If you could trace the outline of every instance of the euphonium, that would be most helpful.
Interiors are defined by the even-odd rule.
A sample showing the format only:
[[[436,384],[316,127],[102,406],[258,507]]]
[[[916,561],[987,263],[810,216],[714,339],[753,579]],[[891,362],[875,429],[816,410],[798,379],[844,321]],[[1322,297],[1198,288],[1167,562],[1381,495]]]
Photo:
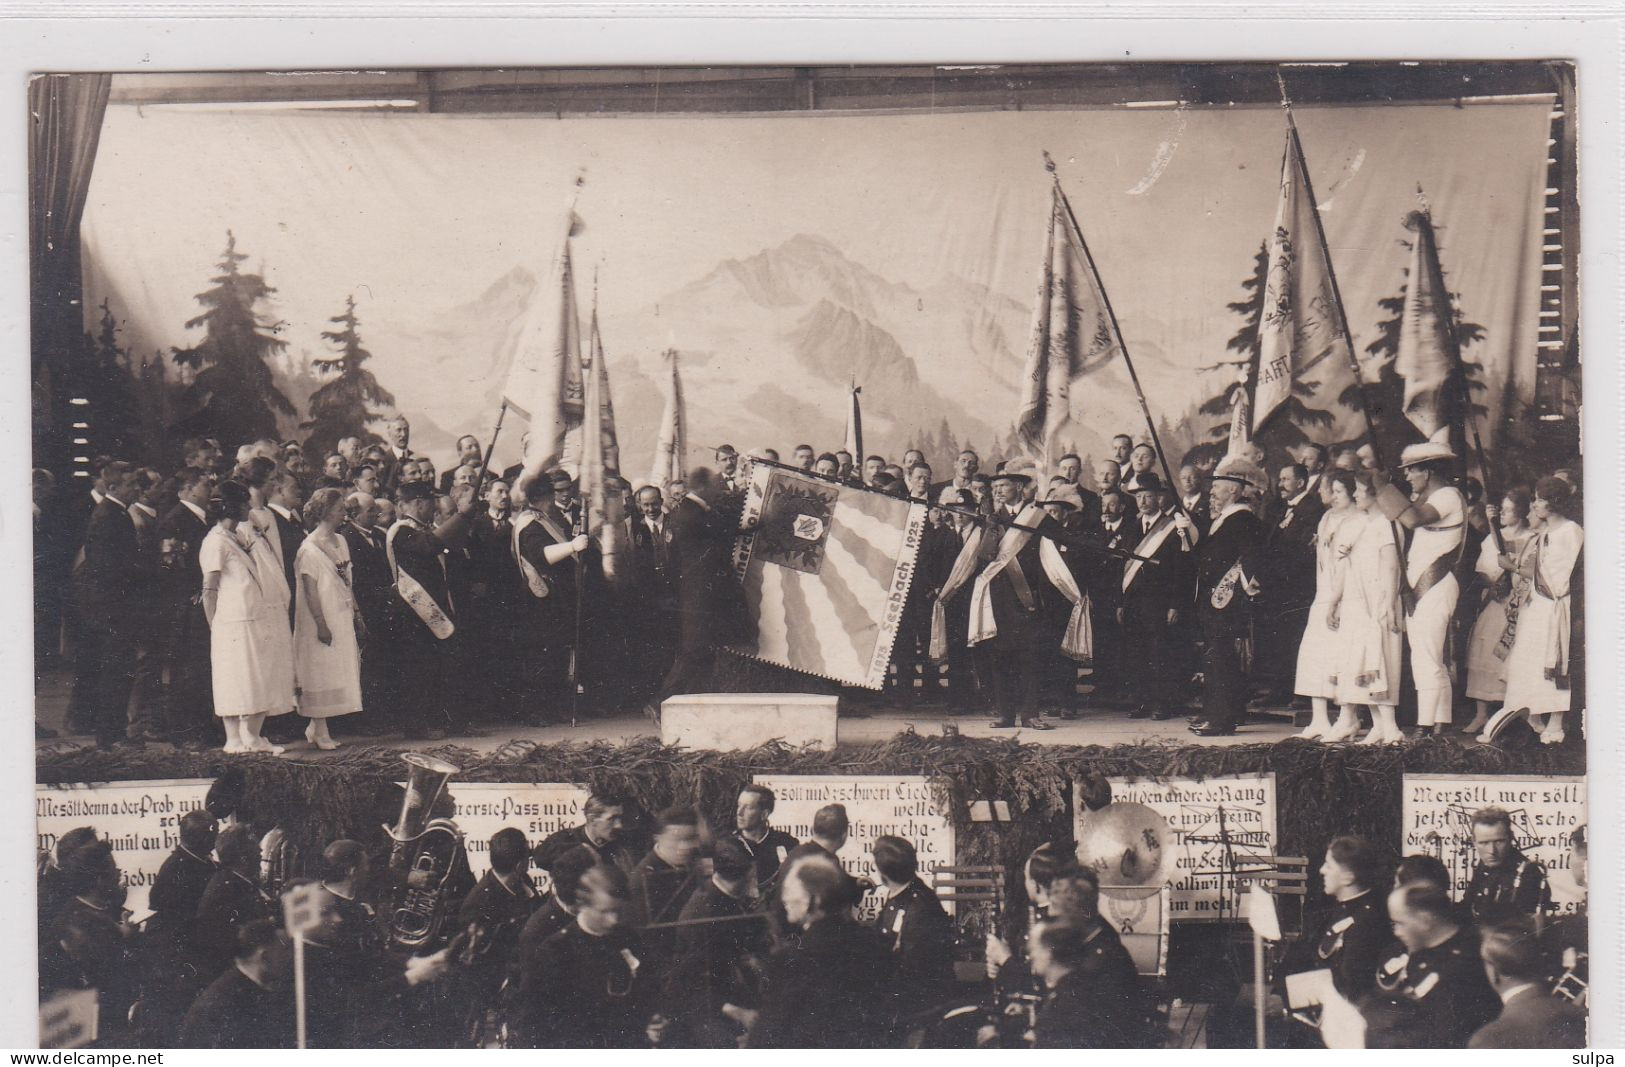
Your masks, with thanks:
[[[414,950],[430,946],[438,939],[453,902],[448,896],[455,865],[463,848],[463,835],[453,820],[429,817],[449,778],[460,769],[444,761],[412,752],[401,756],[410,768],[401,813],[395,828],[383,827],[394,842],[389,866],[402,876],[403,887],[389,921],[390,936],[399,946]]]

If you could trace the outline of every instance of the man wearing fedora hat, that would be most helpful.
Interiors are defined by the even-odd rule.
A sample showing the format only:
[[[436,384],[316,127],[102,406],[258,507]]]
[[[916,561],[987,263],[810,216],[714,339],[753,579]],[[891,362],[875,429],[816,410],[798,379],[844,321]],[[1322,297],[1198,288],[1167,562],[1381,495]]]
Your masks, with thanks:
[[[1181,537],[1172,515],[1164,507],[1164,487],[1155,471],[1139,473],[1133,483],[1138,511],[1131,523],[1131,537],[1138,536],[1133,553],[1154,561],[1129,560],[1123,570],[1117,616],[1124,637],[1125,672],[1138,702],[1130,718],[1168,719],[1176,702],[1178,679],[1171,636],[1189,606],[1193,581],[1191,538]]]
[[[1410,486],[1410,496],[1389,482],[1384,472],[1374,473],[1379,485],[1376,504],[1389,519],[1412,531],[1401,592],[1405,605],[1411,671],[1418,697],[1418,726],[1437,734],[1445,731],[1452,719],[1453,685],[1446,653],[1450,624],[1460,590],[1454,570],[1465,542],[1466,503],[1461,491],[1452,484],[1450,473],[1458,457],[1443,440],[1431,440],[1405,447],[1399,463]]]
[[[1259,579],[1263,538],[1261,522],[1248,503],[1266,488],[1263,469],[1245,457],[1232,455],[1220,462],[1213,475],[1209,492],[1213,520],[1210,530],[1199,538],[1195,524],[1183,510],[1174,516],[1174,523],[1198,547],[1196,607],[1205,642],[1202,714],[1190,729],[1201,736],[1233,735],[1245,715],[1247,685],[1244,649],[1253,615],[1252,602],[1262,589]]]

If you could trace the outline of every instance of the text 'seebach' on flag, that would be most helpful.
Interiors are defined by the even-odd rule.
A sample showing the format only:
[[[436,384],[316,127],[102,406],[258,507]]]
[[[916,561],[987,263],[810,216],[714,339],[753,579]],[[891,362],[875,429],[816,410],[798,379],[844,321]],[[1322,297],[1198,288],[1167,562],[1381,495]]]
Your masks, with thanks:
[[[866,489],[832,483],[803,473],[747,460],[740,474],[748,489],[741,526],[757,526],[736,541],[735,568],[743,584],[748,612],[756,620],[756,648],[734,648],[739,654],[846,684],[877,690],[883,685],[914,571],[928,509],[923,505]]]

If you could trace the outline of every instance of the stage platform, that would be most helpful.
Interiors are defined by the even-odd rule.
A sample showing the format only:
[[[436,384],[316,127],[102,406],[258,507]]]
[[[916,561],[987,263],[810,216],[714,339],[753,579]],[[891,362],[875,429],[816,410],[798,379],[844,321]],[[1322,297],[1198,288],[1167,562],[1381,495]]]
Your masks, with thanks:
[[[1149,743],[1184,745],[1227,746],[1276,742],[1298,734],[1287,709],[1263,709],[1233,736],[1201,738],[1187,730],[1187,708],[1167,720],[1131,719],[1127,708],[1105,707],[1085,709],[1076,720],[1044,717],[1053,730],[994,729],[990,712],[952,714],[942,707],[899,707],[887,702],[881,694],[864,694],[856,700],[843,700],[837,727],[837,746],[875,744],[909,731],[926,736],[957,735],[976,738],[1013,738],[1027,744],[1126,746]],[[601,740],[617,743],[660,736],[659,727],[635,710],[608,716],[582,718],[574,728],[568,724],[541,726],[492,723],[480,726],[484,736],[451,736],[442,741],[409,741],[398,734],[386,733],[370,737],[343,737],[342,719],[334,725],[342,746],[333,753],[319,751],[302,739],[287,743],[284,759],[321,760],[350,749],[372,746],[407,749],[453,745],[488,754],[515,740],[542,744]],[[65,719],[70,682],[66,674],[48,675],[37,689],[38,721],[62,735],[38,745],[92,744],[90,737],[69,732]],[[1449,736],[1465,747],[1478,747],[1475,738],[1453,731]]]

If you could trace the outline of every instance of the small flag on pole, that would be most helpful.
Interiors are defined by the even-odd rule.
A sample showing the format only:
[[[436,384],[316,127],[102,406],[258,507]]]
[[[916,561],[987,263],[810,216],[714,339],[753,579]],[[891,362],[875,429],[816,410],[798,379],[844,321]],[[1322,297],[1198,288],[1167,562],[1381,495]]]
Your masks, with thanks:
[[[604,578],[612,585],[618,585],[627,575],[628,568],[622,565],[628,549],[623,496],[620,488],[619,451],[606,360],[599,331],[595,296],[590,328],[588,366],[585,373],[585,410],[589,415],[583,431],[579,489],[586,512],[586,531],[598,541]],[[597,422],[597,433],[592,432],[592,422]]]
[[[1457,406],[1450,384],[1457,358],[1449,294],[1443,288],[1434,232],[1428,212],[1418,210],[1407,216],[1406,226],[1415,234],[1393,370],[1404,380],[1404,414],[1422,434],[1430,438],[1451,426]]]
[[[1080,236],[1072,222],[1058,182],[1053,187],[1045,254],[1039,277],[1031,332],[1021,387],[1021,397],[1015,422],[1020,447],[1033,459],[1047,467],[1059,431],[1071,421],[1071,386],[1092,370],[1123,355],[1123,343],[1113,327],[1102,285]]]
[[[1298,391],[1307,406],[1325,409],[1336,403],[1344,388],[1353,383],[1351,356],[1341,328],[1330,254],[1322,237],[1302,150],[1294,130],[1289,127],[1283,162],[1275,227],[1268,245],[1268,263],[1260,329],[1259,369],[1253,399],[1253,428],[1254,432]]]
[[[852,455],[854,468],[861,470],[864,459],[861,409],[859,397],[862,388],[854,383],[850,386],[849,399],[849,406],[843,448]]]
[[[649,480],[651,484],[663,490],[671,480],[686,478],[686,417],[677,349],[666,349],[662,357],[668,368],[666,400],[658,432],[653,466]]]

